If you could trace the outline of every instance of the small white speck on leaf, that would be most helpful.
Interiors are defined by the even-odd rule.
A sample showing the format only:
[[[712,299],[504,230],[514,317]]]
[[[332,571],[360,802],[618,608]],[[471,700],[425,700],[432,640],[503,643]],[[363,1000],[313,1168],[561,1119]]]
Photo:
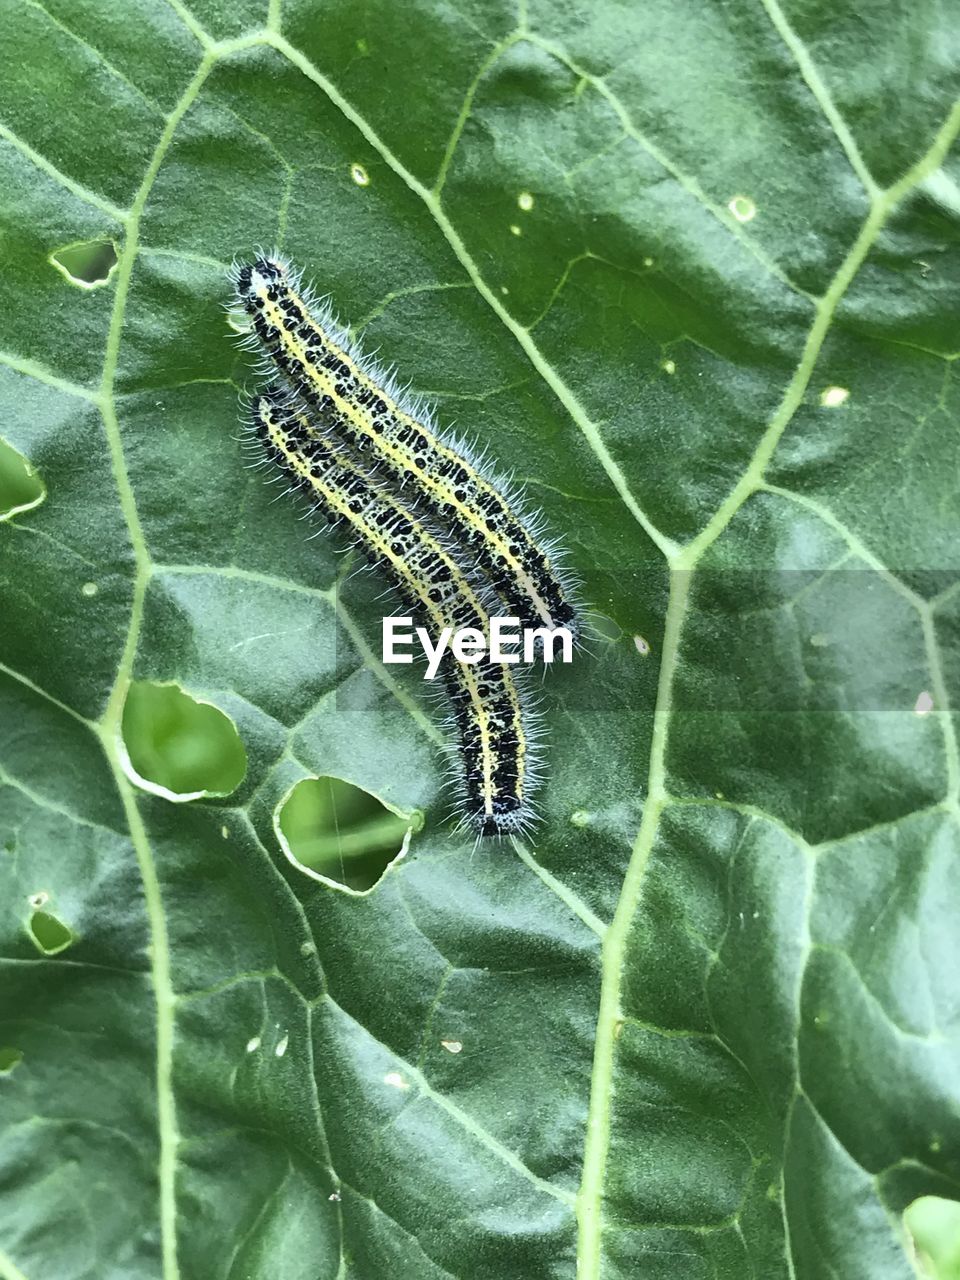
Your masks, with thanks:
[[[518,237],[522,235],[522,231],[521,227],[517,224],[511,224],[509,230],[513,235]]]
[[[642,636],[638,634],[633,637],[634,644],[637,651],[641,656],[648,656],[651,650],[651,647],[648,641]]]
[[[829,386],[822,391],[820,397],[820,404],[824,407],[838,407],[844,404],[848,399],[850,394],[849,389],[838,386]]]
[[[742,195],[736,195],[728,202],[728,209],[737,221],[743,223],[751,221],[757,215],[757,207],[755,203],[750,197]]]
[[[534,197],[528,190],[520,193],[517,200],[518,206],[522,211],[527,212],[531,211],[535,202]]]
[[[583,828],[589,825],[591,820],[591,814],[587,811],[581,809],[573,812],[570,816],[570,824],[577,828]]]
[[[81,593],[86,597],[90,598],[97,595],[99,589],[97,583],[89,581],[83,584],[81,588]]]
[[[409,1088],[409,1084],[399,1072],[388,1072],[383,1079],[384,1083],[390,1086],[401,1090],[405,1090]]]
[[[46,891],[38,891],[28,897],[29,905],[35,910],[41,909],[49,900],[50,894]]]
[[[914,708],[915,714],[919,716],[925,716],[933,710],[934,702],[931,694],[927,691],[922,691],[918,696]]]
[[[221,837],[224,839],[229,839],[230,831],[228,826],[224,824],[221,827]]]
[[[358,163],[351,164],[350,174],[353,180],[358,186],[365,187],[370,184],[370,179],[369,175],[364,167]]]
[[[246,1051],[248,1054],[256,1051],[260,1047],[261,1039],[259,1035],[249,1038],[246,1047]]]
[[[455,1040],[442,1039],[441,1044],[450,1054],[459,1054],[463,1048],[462,1042]]]
[[[676,370],[676,364],[674,360],[670,359],[665,359],[661,365],[662,369],[669,375],[675,374]]]
[[[643,266],[650,269],[654,264],[654,258],[649,256],[643,258]]]
[[[328,1201],[333,1202],[340,1202],[342,1198],[341,1194],[337,1191],[333,1191],[328,1197]]]
[[[287,1050],[289,1041],[289,1036],[285,1033],[276,1046],[275,1051],[275,1056],[279,1058],[283,1057]]]

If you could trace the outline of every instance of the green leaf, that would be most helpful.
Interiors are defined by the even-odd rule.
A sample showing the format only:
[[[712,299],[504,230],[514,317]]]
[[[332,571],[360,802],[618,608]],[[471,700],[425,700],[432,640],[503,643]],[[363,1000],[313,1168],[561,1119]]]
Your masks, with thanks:
[[[949,699],[960,675],[956,537],[960,177],[955,16],[947,8],[763,3],[745,6],[369,3],[8,0],[0,100],[0,221],[7,304],[0,314],[4,513],[0,529],[0,853],[3,998],[0,1004],[0,1278],[8,1280],[189,1280],[540,1280],[906,1280],[916,1272],[902,1211],[919,1196],[959,1197],[958,745]],[[236,396],[256,383],[223,310],[230,259],[276,242],[328,293],[345,321],[523,487],[579,573],[599,633],[579,662],[546,676],[543,819],[529,843],[473,846],[451,824],[440,728],[415,672],[378,664],[379,583],[350,575],[333,539],[315,538],[241,456]]]

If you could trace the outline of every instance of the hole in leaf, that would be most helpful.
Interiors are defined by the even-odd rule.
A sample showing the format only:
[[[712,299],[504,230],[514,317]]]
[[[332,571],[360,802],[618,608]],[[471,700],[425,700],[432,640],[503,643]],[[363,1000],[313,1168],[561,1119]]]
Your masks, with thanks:
[[[744,223],[750,221],[756,216],[757,210],[756,204],[750,197],[742,195],[736,195],[728,202],[728,208],[738,222]]]
[[[17,1048],[10,1046],[0,1046],[0,1074],[9,1074],[23,1059],[23,1053]]]
[[[136,782],[150,791],[178,801],[230,794],[239,784],[246,773],[246,752],[233,722],[215,706],[197,701],[176,685],[140,681],[132,683],[124,707],[122,732],[128,758]]]
[[[33,942],[44,955],[55,955],[67,949],[75,939],[73,931],[56,916],[50,912],[38,909],[31,916],[27,927]]]
[[[930,1277],[934,1280],[954,1280],[960,1273],[960,1203],[934,1196],[924,1196],[910,1204],[904,1212],[904,1224],[914,1243],[921,1275]]]
[[[9,444],[0,439],[0,522],[36,507],[45,497],[45,488],[27,460]]]
[[[410,834],[421,826],[420,814],[411,820],[388,809],[377,797],[341,779],[330,777],[304,779],[295,785],[278,810],[276,824],[283,848],[291,862],[309,875],[357,893],[369,892],[380,880],[389,866],[405,854]]]
[[[114,244],[111,240],[99,239],[90,241],[79,242],[62,247],[51,254],[49,260],[72,284],[82,288],[95,288],[107,282],[117,262],[117,252]]]

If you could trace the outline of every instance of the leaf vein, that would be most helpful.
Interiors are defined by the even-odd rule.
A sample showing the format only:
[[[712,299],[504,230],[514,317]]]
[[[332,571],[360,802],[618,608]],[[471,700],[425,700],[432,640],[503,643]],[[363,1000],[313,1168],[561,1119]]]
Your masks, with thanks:
[[[870,197],[877,195],[878,187],[863,159],[853,135],[834,102],[805,43],[791,27],[777,0],[761,0],[762,5],[775,29],[794,59],[806,84],[844,151],[851,166]]]
[[[106,198],[90,190],[58,169],[48,160],[0,121],[0,136],[23,155],[36,167],[83,202],[96,208],[121,225],[125,224],[128,213]]]
[[[332,997],[328,992],[325,998],[349,1023],[361,1031],[405,1069],[415,1083],[421,1095],[432,1102],[454,1120],[457,1125],[516,1173],[546,1194],[568,1206],[573,1206],[574,1196],[537,1175],[513,1151],[492,1134],[473,1117],[443,1095],[432,1088],[421,1071],[378,1038]]]

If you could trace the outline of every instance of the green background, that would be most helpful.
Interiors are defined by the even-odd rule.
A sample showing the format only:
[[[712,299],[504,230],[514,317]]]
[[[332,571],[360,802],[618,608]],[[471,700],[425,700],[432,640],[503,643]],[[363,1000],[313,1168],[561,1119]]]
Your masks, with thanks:
[[[4,1280],[420,1280],[837,1280],[909,1280],[919,1263],[901,1214],[920,1195],[954,1200],[960,1180],[958,749],[950,696],[958,675],[956,360],[960,295],[957,4],[788,4],[358,3],[3,0],[0,93],[0,433],[37,474],[44,499],[7,453],[4,509],[26,507],[0,527],[0,1277]],[[546,677],[543,819],[528,844],[481,846],[452,832],[440,729],[415,673],[377,664],[380,583],[360,576],[243,462],[236,396],[255,382],[224,313],[230,260],[278,243],[361,336],[517,481],[569,554],[601,633],[578,663]],[[278,837],[279,807],[300,779],[329,776],[353,785],[414,825],[406,854],[365,897],[341,892],[292,865]],[[925,1201],[912,1220],[929,1266],[957,1274],[952,1206]],[[224,739],[218,752],[175,716],[149,683],[181,686]],[[185,769],[199,800],[175,803],[182,782],[143,770]]]

